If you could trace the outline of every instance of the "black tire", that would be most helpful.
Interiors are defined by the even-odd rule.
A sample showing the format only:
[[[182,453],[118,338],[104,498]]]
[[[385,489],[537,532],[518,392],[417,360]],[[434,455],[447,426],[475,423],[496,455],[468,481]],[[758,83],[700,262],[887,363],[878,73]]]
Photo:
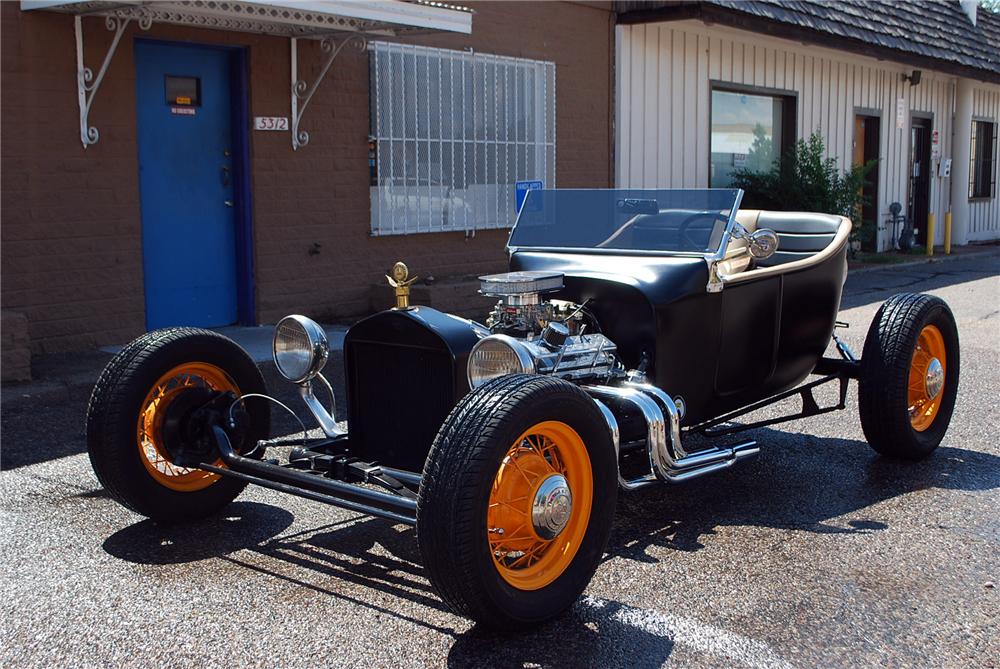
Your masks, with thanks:
[[[904,459],[917,460],[928,456],[938,447],[946,432],[954,409],[959,382],[960,360],[958,331],[952,312],[944,301],[934,296],[913,293],[894,295],[882,305],[871,323],[863,350],[858,395],[861,424],[868,443],[880,454]],[[922,432],[915,429],[909,413],[908,388],[911,363],[920,333],[928,325],[934,325],[942,335],[946,357],[944,386],[940,392],[940,403],[932,422]]]
[[[218,333],[194,328],[169,328],[149,332],[130,343],[110,361],[101,374],[93,390],[87,410],[86,425],[88,452],[93,469],[100,483],[114,499],[133,511],[158,521],[175,522],[200,518],[216,512],[230,502],[242,491],[246,484],[235,479],[222,477],[201,490],[181,491],[169,488],[155,479],[147,469],[137,441],[137,425],[144,400],[162,376],[178,366],[196,361],[212,364],[225,372],[242,393],[267,393],[264,379],[253,360],[238,344]],[[250,399],[245,402],[250,421],[249,433],[243,443],[253,445],[269,436],[270,424],[269,407],[261,400]],[[253,456],[260,457],[261,449]]]
[[[417,537],[425,569],[441,598],[456,612],[490,628],[501,630],[517,629],[552,619],[570,607],[588,585],[604,553],[612,524],[617,494],[617,462],[607,423],[591,398],[580,388],[556,378],[517,374],[492,380],[467,395],[453,410],[438,433],[424,467],[417,509]],[[487,540],[487,516],[491,487],[507,451],[523,432],[544,421],[558,421],[572,427],[583,441],[592,472],[593,500],[586,529],[575,556],[555,580],[539,589],[529,590],[515,588],[500,575]]]

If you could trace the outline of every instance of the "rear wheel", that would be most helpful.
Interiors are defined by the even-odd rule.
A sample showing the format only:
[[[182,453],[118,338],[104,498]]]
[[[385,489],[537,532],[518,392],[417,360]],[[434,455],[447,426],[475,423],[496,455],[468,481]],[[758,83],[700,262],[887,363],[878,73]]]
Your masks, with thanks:
[[[498,378],[473,391],[453,411],[438,433],[425,466],[418,503],[417,532],[424,563],[431,581],[447,604],[461,614],[493,628],[521,627],[553,618],[567,609],[587,586],[601,559],[610,532],[617,492],[616,458],[607,425],[592,399],[575,385],[554,378],[522,375]]]
[[[193,467],[200,453],[190,451],[192,440],[186,423],[192,413],[223,392],[238,397],[247,393],[266,393],[264,379],[251,358],[233,341],[214,332],[190,328],[172,328],[150,332],[127,345],[104,369],[92,393],[87,413],[88,454],[98,479],[113,498],[138,513],[163,521],[178,521],[206,516],[226,505],[241,492],[245,483]],[[233,446],[247,452],[268,435],[270,424],[269,408],[258,400],[247,400],[249,430],[242,441]]]
[[[921,294],[900,294],[892,297],[881,306],[870,327],[862,354],[859,404],[862,427],[870,445],[878,452],[899,458],[918,459],[928,456],[940,443],[948,427],[957,396],[960,359],[957,327],[947,303],[937,297]]]

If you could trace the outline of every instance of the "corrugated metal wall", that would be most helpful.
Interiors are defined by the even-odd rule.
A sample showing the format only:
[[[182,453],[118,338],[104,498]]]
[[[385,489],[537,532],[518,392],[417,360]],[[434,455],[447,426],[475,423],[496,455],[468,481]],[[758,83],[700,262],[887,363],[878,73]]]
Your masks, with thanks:
[[[709,109],[711,82],[733,83],[788,92],[797,96],[797,139],[818,131],[824,138],[828,151],[846,170],[853,155],[854,116],[860,109],[877,113],[882,118],[879,176],[879,220],[884,226],[890,202],[897,201],[906,206],[909,183],[909,124],[912,113],[933,117],[933,129],[939,132],[942,158],[951,156],[954,79],[945,75],[924,70],[920,85],[910,86],[901,76],[914,68],[721,27],[710,27],[695,21],[617,26],[617,89],[616,184],[621,187],[704,187],[708,185],[710,124]],[[969,239],[1000,238],[1000,206],[996,197],[990,202],[974,203]],[[950,179],[931,177],[930,210],[938,215],[938,243],[942,242],[943,214],[950,206]],[[1000,119],[1000,87],[984,85],[977,91],[975,115]],[[902,128],[897,128],[897,100],[902,98],[906,112]],[[886,246],[889,233],[883,230],[879,239]]]

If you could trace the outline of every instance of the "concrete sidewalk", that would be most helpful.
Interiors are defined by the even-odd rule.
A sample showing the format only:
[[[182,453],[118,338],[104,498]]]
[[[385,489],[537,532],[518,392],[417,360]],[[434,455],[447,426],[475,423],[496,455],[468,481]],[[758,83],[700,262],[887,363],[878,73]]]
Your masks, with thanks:
[[[108,362],[122,349],[124,345],[115,345],[87,351],[50,354],[34,356],[32,360],[32,381],[28,382],[4,384],[0,390],[0,404],[10,407],[30,402],[56,403],[80,396],[88,397],[98,376]],[[274,373],[272,358],[272,341],[274,325],[248,327],[234,326],[213,329],[231,338],[247,351],[268,378]],[[331,358],[337,357],[342,348],[348,327],[343,325],[324,325],[331,350]]]
[[[943,247],[935,247],[933,256],[915,254],[904,256],[896,256],[907,258],[899,262],[873,262],[863,263],[849,259],[849,274],[854,274],[909,267],[926,264],[950,262],[983,256],[1000,255],[1000,244],[994,243],[988,243],[953,247],[950,254],[944,254]]]

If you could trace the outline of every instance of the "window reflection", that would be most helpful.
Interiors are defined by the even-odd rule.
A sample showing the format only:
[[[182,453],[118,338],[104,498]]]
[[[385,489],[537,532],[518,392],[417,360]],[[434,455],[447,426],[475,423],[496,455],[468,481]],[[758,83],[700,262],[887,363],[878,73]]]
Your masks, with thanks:
[[[711,166],[710,187],[729,187],[732,183],[732,175],[735,170],[745,169],[755,172],[766,172],[780,155],[790,136],[786,138],[783,129],[788,98],[780,96],[772,96],[720,90],[712,90],[711,144]]]

